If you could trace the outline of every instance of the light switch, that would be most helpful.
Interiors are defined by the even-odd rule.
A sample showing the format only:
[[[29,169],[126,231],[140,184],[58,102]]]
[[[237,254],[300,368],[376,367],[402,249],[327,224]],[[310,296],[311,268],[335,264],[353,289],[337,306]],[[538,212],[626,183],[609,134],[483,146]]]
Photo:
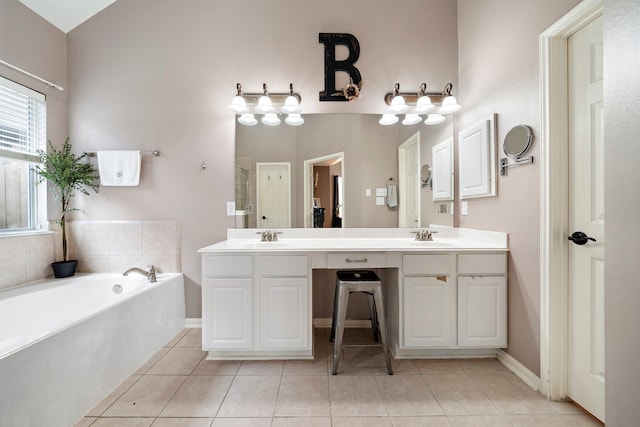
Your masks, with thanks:
[[[387,188],[376,188],[376,196],[381,197],[386,197],[387,195]]]
[[[372,195],[371,188],[366,188],[365,191],[365,195],[366,197],[370,197]]]
[[[462,201],[461,206],[461,214],[464,215],[468,215],[468,202],[464,201]]]
[[[235,216],[236,209],[235,208],[235,202],[227,202],[227,216]]]
[[[384,197],[376,197],[376,205],[383,205],[385,204]]]

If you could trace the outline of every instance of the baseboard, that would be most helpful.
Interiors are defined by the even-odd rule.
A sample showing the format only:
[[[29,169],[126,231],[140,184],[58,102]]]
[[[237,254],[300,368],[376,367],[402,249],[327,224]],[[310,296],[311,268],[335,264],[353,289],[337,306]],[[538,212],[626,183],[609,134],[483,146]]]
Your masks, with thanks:
[[[185,328],[201,328],[202,326],[202,319],[200,318],[186,318],[185,321]]]
[[[367,319],[347,319],[345,322],[345,328],[371,328],[371,320]],[[313,318],[313,326],[317,328],[332,328],[332,318]]]
[[[499,348],[497,354],[497,359],[512,372],[535,391],[539,391],[540,389],[541,382],[540,378],[514,358]]]

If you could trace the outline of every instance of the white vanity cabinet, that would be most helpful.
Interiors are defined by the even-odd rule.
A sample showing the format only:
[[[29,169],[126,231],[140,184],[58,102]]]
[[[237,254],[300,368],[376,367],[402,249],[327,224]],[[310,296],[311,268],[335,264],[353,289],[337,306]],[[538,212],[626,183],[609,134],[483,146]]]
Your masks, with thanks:
[[[211,358],[311,357],[312,347],[311,343],[310,298],[311,276],[310,258],[308,254],[285,254],[271,255],[246,253],[234,255],[204,254],[202,260],[203,279],[202,304],[203,350],[208,351]]]
[[[215,255],[204,255],[202,261],[203,279],[202,288],[203,332],[203,349],[248,349],[253,347],[253,270],[253,255],[235,255],[231,256]]]
[[[405,254],[402,258],[402,280],[401,289],[402,307],[401,346],[408,348],[441,347],[448,347],[455,345],[456,305],[455,260],[455,254]]]
[[[506,254],[501,253],[497,254],[458,254],[458,347],[478,347],[498,348],[507,347],[507,297],[506,274]]]
[[[310,294],[310,264],[308,255],[260,255],[259,260],[260,277],[259,282],[259,309],[260,347],[267,349],[287,348],[310,349]]]

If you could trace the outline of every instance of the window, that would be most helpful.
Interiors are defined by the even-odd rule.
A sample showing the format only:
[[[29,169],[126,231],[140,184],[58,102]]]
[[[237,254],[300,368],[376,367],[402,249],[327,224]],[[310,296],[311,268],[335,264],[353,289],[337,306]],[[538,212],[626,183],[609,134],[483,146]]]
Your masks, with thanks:
[[[34,167],[39,161],[37,150],[46,148],[46,108],[44,95],[8,80],[0,77],[0,232],[34,230],[38,228],[38,190],[36,186],[37,178]]]

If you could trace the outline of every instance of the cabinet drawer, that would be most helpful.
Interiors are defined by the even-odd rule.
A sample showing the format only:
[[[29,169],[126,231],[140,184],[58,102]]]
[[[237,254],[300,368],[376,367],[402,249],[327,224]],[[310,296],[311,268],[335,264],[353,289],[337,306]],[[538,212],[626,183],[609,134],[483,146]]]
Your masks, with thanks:
[[[506,272],[506,254],[458,254],[458,274],[463,275],[476,275],[489,274],[504,275]]]
[[[309,273],[309,257],[306,255],[262,255],[260,258],[260,276],[276,276],[280,277],[293,276],[307,276]]]
[[[382,268],[386,267],[386,255],[382,252],[348,252],[343,253],[327,253],[327,268],[331,269],[336,268],[347,268],[351,269],[372,268]]]
[[[202,262],[203,273],[205,276],[224,277],[245,277],[252,276],[253,272],[253,257],[250,255],[237,255],[235,256],[204,256]]]
[[[408,255],[409,254],[403,256],[403,273],[407,275],[442,275],[451,274],[455,271],[454,260],[455,260],[454,255],[448,254],[424,254]]]

